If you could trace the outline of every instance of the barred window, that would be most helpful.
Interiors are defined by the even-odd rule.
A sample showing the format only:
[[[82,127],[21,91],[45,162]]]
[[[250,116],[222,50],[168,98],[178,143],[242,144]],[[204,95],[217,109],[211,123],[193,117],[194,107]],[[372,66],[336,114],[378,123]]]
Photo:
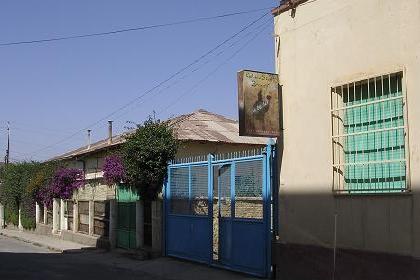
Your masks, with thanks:
[[[408,190],[407,179],[406,145],[406,128],[405,97],[402,87],[402,72],[380,76],[357,82],[345,84],[331,89],[332,146],[333,150],[333,190],[337,193],[357,194],[370,193],[389,193],[404,192]]]

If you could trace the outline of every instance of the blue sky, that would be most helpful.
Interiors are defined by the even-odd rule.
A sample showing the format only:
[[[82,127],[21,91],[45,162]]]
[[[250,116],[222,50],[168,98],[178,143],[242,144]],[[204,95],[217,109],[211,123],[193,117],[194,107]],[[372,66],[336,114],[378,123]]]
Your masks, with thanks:
[[[0,93],[1,99],[0,122],[0,156],[4,158],[6,142],[6,120],[11,121],[11,159],[16,160],[43,160],[80,146],[86,144],[86,135],[84,131],[68,138],[77,131],[90,125],[139,96],[225,40],[245,26],[263,15],[267,10],[226,18],[149,30],[130,32],[109,36],[70,40],[41,44],[5,46],[0,47]],[[176,1],[55,1],[14,1],[2,1],[0,12],[0,43],[106,31],[148,25],[172,22],[189,19],[276,6],[278,1],[265,0],[207,1],[180,0]],[[127,120],[141,122],[154,110],[161,119],[189,112],[202,108],[237,119],[237,97],[236,72],[241,69],[252,69],[270,72],[274,71],[273,19],[268,15],[185,72],[113,116],[115,133],[123,131]],[[92,128],[93,142],[106,136],[107,122],[103,120]],[[63,139],[67,140],[52,146]]]

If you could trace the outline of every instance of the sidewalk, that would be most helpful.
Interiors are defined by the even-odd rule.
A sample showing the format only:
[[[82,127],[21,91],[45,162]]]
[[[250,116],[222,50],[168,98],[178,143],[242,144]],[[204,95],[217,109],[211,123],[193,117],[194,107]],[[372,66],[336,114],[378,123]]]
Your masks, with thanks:
[[[91,247],[84,245],[68,241],[63,240],[55,237],[42,235],[29,232],[12,229],[0,229],[0,235],[13,238],[29,243],[33,244],[33,245],[46,248],[52,251],[63,253],[82,250],[91,248]]]
[[[48,276],[53,275],[66,275],[61,279],[73,279],[73,276],[79,274],[85,277],[90,273],[101,275],[101,279],[133,279],[133,278],[145,280],[153,279],[168,280],[180,280],[187,279],[204,280],[208,279],[229,280],[242,280],[259,279],[254,277],[208,266],[203,264],[180,260],[174,258],[164,257],[148,260],[138,260],[128,257],[127,254],[117,250],[106,253],[101,250],[85,250],[93,247],[90,247],[72,242],[63,240],[50,236],[39,235],[34,233],[21,231],[12,229],[0,229],[0,235],[12,238],[19,240],[54,251],[52,254],[21,254],[15,253],[7,256],[3,262],[7,260],[9,266],[16,265],[22,261],[28,263],[27,269],[31,270],[33,266],[37,267],[42,266],[46,267],[39,276],[46,276],[42,279],[55,279]],[[22,279],[28,272],[24,269],[13,270],[14,279]],[[21,261],[16,262],[13,258],[17,258]],[[76,273],[74,267],[79,267]],[[58,251],[65,254],[57,254]],[[78,254],[68,254],[73,252]]]

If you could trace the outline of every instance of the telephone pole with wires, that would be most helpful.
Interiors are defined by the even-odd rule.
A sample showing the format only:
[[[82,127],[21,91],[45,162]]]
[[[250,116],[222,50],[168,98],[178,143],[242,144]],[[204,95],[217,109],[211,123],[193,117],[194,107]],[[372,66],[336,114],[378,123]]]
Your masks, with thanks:
[[[10,123],[11,122],[7,121],[7,144],[5,160],[5,164],[6,166],[9,162],[10,154]]]

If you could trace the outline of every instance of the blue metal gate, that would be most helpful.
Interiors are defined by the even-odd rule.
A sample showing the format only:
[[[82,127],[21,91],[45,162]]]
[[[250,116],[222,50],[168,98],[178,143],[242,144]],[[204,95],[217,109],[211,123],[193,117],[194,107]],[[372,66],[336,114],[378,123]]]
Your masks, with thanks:
[[[273,159],[272,145],[267,145],[266,149],[238,154],[230,154],[228,158],[221,156],[208,156],[207,160],[202,160],[193,159],[169,165],[168,178],[164,193],[165,221],[165,251],[168,256],[174,256],[264,277],[268,276],[271,268],[271,174]]]

